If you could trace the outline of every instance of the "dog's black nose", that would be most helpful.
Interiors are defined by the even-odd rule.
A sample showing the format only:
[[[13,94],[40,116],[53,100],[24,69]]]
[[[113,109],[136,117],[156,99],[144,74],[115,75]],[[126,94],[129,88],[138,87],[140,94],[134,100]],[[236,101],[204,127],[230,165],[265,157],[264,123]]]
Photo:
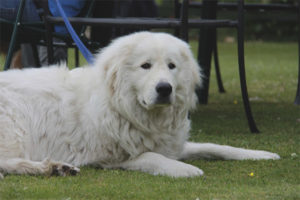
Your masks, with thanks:
[[[172,90],[172,86],[169,83],[165,82],[161,82],[157,84],[156,89],[156,90],[159,95],[159,96],[163,97],[167,97],[171,94]]]

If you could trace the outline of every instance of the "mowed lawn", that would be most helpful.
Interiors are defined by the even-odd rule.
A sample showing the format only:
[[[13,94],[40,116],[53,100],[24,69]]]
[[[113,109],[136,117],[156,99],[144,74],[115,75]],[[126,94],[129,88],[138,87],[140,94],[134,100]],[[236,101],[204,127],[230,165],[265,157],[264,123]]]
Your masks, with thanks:
[[[96,169],[89,167],[82,167],[80,175],[73,177],[53,177],[8,175],[0,183],[0,199],[62,199],[66,200],[77,199],[138,199],[149,199],[226,200],[267,200],[300,200],[300,107],[293,104],[296,92],[298,70],[297,43],[277,43],[247,42],[245,48],[248,88],[254,117],[261,132],[260,134],[253,134],[249,132],[242,104],[239,85],[236,43],[219,43],[219,53],[222,76],[226,92],[225,94],[220,94],[217,89],[214,70],[212,70],[208,105],[199,105],[198,110],[192,114],[192,123],[191,140],[198,142],[210,142],[247,148],[260,149],[276,152],[281,156],[281,160],[271,161],[216,161],[200,160],[187,162],[201,168],[206,174],[202,177],[177,179],[161,176],[154,176],[139,172]],[[192,47],[196,50],[196,43],[192,43]],[[74,61],[70,58],[70,63]]]

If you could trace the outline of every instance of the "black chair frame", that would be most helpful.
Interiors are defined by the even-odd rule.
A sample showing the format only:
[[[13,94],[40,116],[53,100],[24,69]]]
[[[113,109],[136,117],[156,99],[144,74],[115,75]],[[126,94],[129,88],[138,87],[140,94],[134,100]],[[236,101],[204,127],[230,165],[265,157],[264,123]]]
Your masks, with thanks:
[[[9,45],[4,67],[4,70],[8,70],[15,50],[17,41],[19,34],[24,33],[29,33],[35,35],[26,39],[20,39],[22,44],[25,40],[25,43],[29,42],[32,46],[34,51],[34,56],[36,60],[38,65],[39,61],[36,44],[43,45],[47,45],[48,52],[50,51],[50,60],[53,61],[53,54],[52,50],[53,46],[67,46],[75,49],[75,65],[79,67],[79,55],[78,48],[69,36],[60,34],[53,32],[53,26],[46,21],[34,22],[22,22],[22,17],[25,4],[25,0],[20,0],[17,14],[16,19],[12,21],[0,18],[0,23],[9,25],[13,26],[11,39]],[[100,45],[95,42],[91,42],[85,37],[84,33],[87,27],[84,24],[78,31],[81,39],[86,45],[92,49],[97,49]],[[85,10],[83,14],[86,17],[90,17],[93,5],[96,0],[88,0],[85,6]],[[48,5],[48,1],[45,0],[41,2],[43,9],[42,18],[45,14],[49,15]],[[49,38],[49,32],[51,32],[51,37],[59,38],[63,42],[45,42]],[[48,48],[49,43],[51,44],[51,48]]]
[[[298,5],[285,4],[281,3],[271,3],[267,4],[257,3],[245,3],[244,6],[244,10],[249,11],[268,11],[283,10],[287,11],[296,12],[298,17],[297,18],[298,31],[300,31],[300,0],[298,0]],[[220,93],[224,93],[225,91],[222,81],[219,65],[218,56],[217,44],[215,44],[213,48],[213,51],[215,67],[217,83],[219,90]],[[298,35],[298,58],[299,62],[298,67],[298,82],[294,104],[296,105],[300,105],[300,32]],[[236,3],[232,3],[218,2],[217,5],[217,9],[235,10],[237,9],[237,5]],[[193,8],[203,8],[203,3],[201,2],[190,2],[190,7]],[[207,103],[207,99],[206,101],[204,98],[203,103]]]

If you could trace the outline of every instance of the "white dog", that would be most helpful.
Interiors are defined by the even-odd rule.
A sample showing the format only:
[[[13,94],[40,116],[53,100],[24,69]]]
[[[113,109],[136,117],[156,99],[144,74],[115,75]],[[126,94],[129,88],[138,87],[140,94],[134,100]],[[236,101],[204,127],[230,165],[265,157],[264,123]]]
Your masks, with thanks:
[[[205,158],[230,160],[257,159],[280,159],[277,154],[264,151],[249,150],[222,145],[193,143],[187,142],[190,125],[188,117],[188,112],[196,107],[195,87],[200,83],[199,67],[193,57],[188,45],[184,42],[168,34],[160,33],[141,32],[119,38],[101,52],[97,58],[94,66],[79,68],[70,71],[64,66],[55,66],[39,69],[13,70],[0,73],[0,172],[6,174],[24,174],[73,175],[79,172],[78,166],[93,165],[105,168],[120,168],[130,170],[138,170],[156,175],[165,175],[175,177],[189,177],[202,175],[203,171],[196,167],[177,160]]]

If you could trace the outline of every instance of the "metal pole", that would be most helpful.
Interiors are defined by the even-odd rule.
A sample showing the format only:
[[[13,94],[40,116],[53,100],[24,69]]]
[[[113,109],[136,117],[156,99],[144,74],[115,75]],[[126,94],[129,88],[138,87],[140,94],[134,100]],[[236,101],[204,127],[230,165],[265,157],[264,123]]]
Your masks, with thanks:
[[[75,50],[75,67],[79,67],[79,50],[76,46],[74,50]]]
[[[25,0],[21,0],[19,5],[17,14],[13,29],[11,40],[10,42],[8,51],[7,56],[5,61],[4,70],[8,70],[10,66],[11,62],[14,52],[15,48],[16,40],[17,35],[19,26],[21,25],[21,21],[25,4]]]
[[[180,17],[180,9],[182,5],[179,1],[180,0],[174,0],[174,15],[176,19],[179,19]],[[175,28],[174,35],[177,37],[181,36],[180,35],[180,30],[179,28]]]
[[[184,0],[182,4],[181,11],[181,16],[180,20],[181,22],[180,31],[180,35],[181,39],[186,40],[184,41],[188,42],[188,8],[189,4],[188,0]]]
[[[48,1],[43,1],[43,5],[44,13],[43,18],[46,30],[46,35],[45,33],[46,39],[47,48],[48,60],[48,65],[50,65],[54,63],[54,57],[53,42],[53,38],[52,31],[53,33],[52,27],[49,21],[48,20],[48,16],[50,16],[50,12],[48,8]]]
[[[211,59],[213,51],[213,47],[215,42],[215,34],[216,28],[214,27],[202,27],[199,32],[198,51],[198,62],[201,67],[202,70],[201,70],[204,76],[203,80],[202,87],[197,89],[196,92],[198,97],[199,103],[203,104],[207,104],[208,102],[209,86],[210,77],[211,65]],[[203,0],[203,5],[201,13],[201,19],[216,19],[217,5],[217,0]]]
[[[297,11],[298,17],[297,23],[298,21],[298,83],[296,96],[294,104],[295,103],[296,105],[300,105],[300,0],[298,0],[298,7]]]
[[[237,29],[238,35],[238,55],[239,71],[240,79],[241,91],[245,110],[248,121],[249,127],[252,133],[259,133],[259,131],[256,126],[255,122],[253,118],[249,101],[247,88],[246,79],[245,65],[244,56],[244,1],[242,0],[238,0],[238,31]]]
[[[213,53],[215,68],[217,83],[219,90],[220,93],[225,93],[225,91],[222,80],[221,75],[219,64],[218,56],[217,39],[217,31],[215,31],[215,39],[216,37],[214,44]]]

